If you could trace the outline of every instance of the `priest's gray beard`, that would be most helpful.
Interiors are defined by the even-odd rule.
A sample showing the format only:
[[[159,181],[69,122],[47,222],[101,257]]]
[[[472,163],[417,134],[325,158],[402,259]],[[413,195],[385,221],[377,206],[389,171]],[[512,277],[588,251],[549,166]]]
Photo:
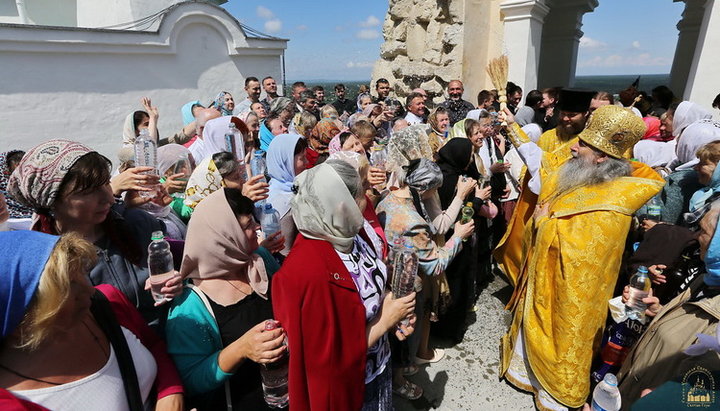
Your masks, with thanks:
[[[604,161],[600,163],[595,163],[594,158],[585,158],[577,157],[573,154],[574,158],[570,159],[560,167],[558,181],[557,192],[563,193],[578,187],[594,185],[613,180],[620,177],[630,175],[632,169],[630,165],[626,160],[609,157]]]

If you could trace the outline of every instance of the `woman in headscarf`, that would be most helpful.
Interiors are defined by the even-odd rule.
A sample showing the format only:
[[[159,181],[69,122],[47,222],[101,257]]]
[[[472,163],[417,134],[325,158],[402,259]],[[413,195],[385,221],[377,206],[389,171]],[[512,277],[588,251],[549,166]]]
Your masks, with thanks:
[[[181,271],[182,276],[191,280],[170,309],[166,330],[168,351],[176,363],[189,397],[190,406],[201,410],[244,409],[261,410],[270,409],[264,400],[260,376],[260,365],[279,361],[286,353],[282,328],[265,332],[265,321],[274,317],[271,302],[272,289],[270,279],[279,266],[270,253],[277,244],[269,240],[259,246],[256,232],[259,227],[253,216],[254,204],[235,189],[224,188],[216,191],[199,204],[190,222]]]
[[[181,111],[183,122],[183,126],[186,126],[191,123],[195,121],[196,117],[196,112],[204,108],[204,107],[199,100],[195,100],[189,102],[182,106]]]
[[[208,107],[213,107],[220,111],[222,116],[232,116],[235,107],[235,103],[233,97],[229,92],[225,91],[221,91],[211,103]]]
[[[300,232],[289,255],[273,279],[273,309],[286,331],[291,349],[289,372],[289,395],[294,409],[392,410],[388,331],[396,330],[395,335],[402,339],[411,333],[413,322],[407,327],[398,323],[412,314],[416,294],[395,299],[385,291],[387,278],[385,264],[367,238],[360,234],[364,221],[357,203],[364,197],[359,175],[352,166],[341,160],[330,160],[302,173],[296,179],[297,192],[291,203],[293,217]]]
[[[328,150],[330,155],[342,151],[350,151],[365,155],[366,153],[361,141],[349,129],[344,129],[337,134],[330,142],[328,145]]]
[[[270,178],[267,203],[272,205],[280,216],[281,232],[285,239],[285,247],[281,253],[287,257],[297,235],[297,229],[292,219],[290,203],[294,194],[292,190],[295,178],[307,168],[307,159],[306,155],[307,141],[298,135],[283,134],[276,137],[271,143],[267,153],[266,161],[268,174]]]
[[[431,129],[430,133],[428,137],[434,158],[437,158],[437,154],[439,150],[447,140],[449,132],[449,115],[446,109],[442,107],[437,107],[428,117],[428,123]]]
[[[211,194],[219,190],[224,187],[238,189],[243,189],[243,181],[241,176],[242,170],[239,163],[230,152],[221,151],[207,158],[198,164],[189,178],[185,192],[185,197],[184,204],[193,209],[203,200]]]
[[[340,131],[336,123],[330,119],[323,119],[313,128],[308,141],[308,147],[306,151],[308,162],[308,168],[314,167],[314,166],[323,162],[328,156],[328,146],[333,137],[340,133]]]
[[[239,133],[235,135],[235,144],[236,150],[244,149],[246,137],[249,133],[247,125],[238,118],[233,116],[225,116],[209,120],[204,127],[202,134],[202,138],[195,141],[189,149],[193,156],[196,162],[201,162],[216,153],[223,151],[229,151],[225,137],[230,129],[230,123],[234,124],[235,128]],[[235,152],[238,156],[241,153]]]
[[[12,150],[4,153],[0,153],[0,191],[5,197],[9,213],[9,217],[15,219],[27,219],[31,218],[33,212],[32,208],[26,206],[16,201],[10,196],[8,194],[8,181],[11,175],[21,160],[25,153],[24,151],[16,150]]]
[[[296,111],[296,108],[293,100],[287,97],[279,97],[274,99],[270,105],[270,111],[268,112],[264,125],[270,118],[279,118],[283,123],[286,127],[290,127],[290,124]]]
[[[476,185],[474,193],[463,199],[463,203],[472,205],[475,218],[475,236],[469,238],[464,242],[462,250],[456,255],[446,270],[446,275],[449,286],[451,303],[447,307],[445,313],[441,313],[438,322],[433,323],[433,333],[444,338],[449,338],[455,343],[462,342],[467,314],[474,305],[476,296],[483,282],[488,280],[482,277],[490,274],[491,265],[489,254],[480,262],[481,251],[489,251],[489,244],[481,239],[489,236],[486,219],[481,219],[482,210],[490,196],[491,187],[480,188]],[[474,147],[468,139],[451,139],[440,150],[438,164],[443,176],[443,181],[438,191],[442,208],[447,208],[456,199],[456,188],[459,180],[474,179],[478,177],[473,155]],[[452,232],[445,234],[445,240],[452,238]],[[484,266],[479,268],[479,263]]]
[[[705,119],[696,122],[685,128],[677,143],[675,163],[680,164],[666,178],[666,183],[658,198],[662,202],[661,221],[673,224],[683,224],[683,214],[689,211],[689,202],[692,195],[703,187],[698,178],[695,168],[699,161],[696,154],[700,148],[720,138],[720,123]]]
[[[97,258],[95,247],[74,232],[60,237],[29,231],[0,233],[0,253],[3,280],[0,284],[0,312],[2,316],[2,338],[0,346],[0,386],[8,390],[15,396],[53,410],[74,409],[122,409],[136,411],[148,409],[183,410],[183,387],[163,341],[150,329],[135,308],[120,291],[109,285],[92,286],[86,276]]]
[[[365,198],[360,208],[364,218],[364,230],[370,238],[379,255],[382,255],[383,259],[387,257],[388,251],[388,246],[384,231],[377,215],[375,211],[374,204],[367,193],[371,188],[370,178],[371,168],[366,156],[352,151],[339,151],[330,155],[329,159],[342,160],[354,167],[360,176],[365,193]],[[376,235],[372,234],[373,230]]]
[[[411,244],[419,256],[418,277],[421,281],[417,283],[415,289],[418,294],[415,314],[419,318],[417,333],[410,339],[407,357],[397,359],[396,363],[410,371],[416,365],[439,361],[444,355],[444,351],[439,349],[430,350],[424,347],[430,353],[420,353],[419,346],[425,346],[429,337],[430,317],[437,315],[446,302],[441,301],[441,288],[447,285],[443,278],[444,271],[462,247],[462,240],[473,233],[474,225],[472,221],[466,224],[455,223],[453,234],[444,245],[439,245],[434,241],[437,231],[422,202],[422,197],[434,194],[434,190],[442,184],[442,173],[436,164],[424,158],[410,160],[407,165],[399,165],[393,171],[397,179],[398,189],[390,192],[377,206],[377,212],[386,234],[389,244]],[[408,399],[418,399],[422,394],[422,388],[405,379],[402,372],[396,372],[394,378],[394,392]],[[419,353],[427,356],[426,358],[418,357]]]
[[[123,127],[123,147],[133,147],[135,140],[139,135],[141,129],[148,129],[151,138],[158,142],[159,137],[158,134],[157,123],[159,116],[157,107],[152,106],[151,100],[145,96],[141,100],[144,110],[134,111],[126,116]]]
[[[172,197],[172,201],[167,208],[173,212],[161,217],[156,214],[156,216],[165,222],[168,229],[174,227],[182,233],[180,238],[173,236],[173,233],[168,232],[169,238],[180,239],[185,239],[186,225],[192,213],[192,209],[184,204],[185,195],[184,194],[187,186],[188,180],[192,173],[194,168],[194,160],[189,150],[181,145],[175,144],[169,144],[164,146],[159,147],[157,151],[157,166],[158,172],[161,176],[160,183],[164,185],[168,193]],[[180,221],[175,221],[178,217]]]
[[[668,112],[668,116],[671,117],[672,123],[672,135],[676,138],[680,138],[686,128],[697,121],[712,118],[712,113],[696,103],[688,101],[682,101],[674,110],[672,105]]]
[[[153,232],[163,231],[163,224],[144,211],[128,207],[121,201],[116,201],[110,181],[110,160],[79,143],[66,140],[51,140],[35,147],[27,152],[10,178],[8,189],[14,199],[34,209],[36,218],[32,229],[50,234],[77,233],[96,246],[100,257],[90,272],[90,281],[94,284],[109,284],[121,290],[149,323],[156,324],[164,314],[164,308],[156,306],[148,287],[147,249]],[[167,281],[161,293],[173,296],[181,290],[181,283],[178,276]],[[146,183],[157,184],[157,177],[146,175],[137,175],[133,190],[142,189],[138,184]]]

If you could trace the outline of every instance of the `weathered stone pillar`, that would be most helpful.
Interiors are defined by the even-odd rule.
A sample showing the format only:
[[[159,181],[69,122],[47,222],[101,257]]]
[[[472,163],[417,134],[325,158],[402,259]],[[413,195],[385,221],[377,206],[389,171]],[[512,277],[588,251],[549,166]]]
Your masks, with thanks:
[[[701,52],[703,47],[699,47],[698,42],[701,32],[705,10],[706,0],[673,0],[677,2],[683,1],[685,4],[685,8],[682,14],[682,18],[676,26],[679,32],[677,44],[671,71],[670,84],[669,86],[677,96],[683,96],[691,76],[691,68],[697,52]],[[720,28],[715,26],[716,30]],[[717,54],[717,48],[714,53]]]
[[[581,30],[582,24],[582,18],[585,13],[593,11],[598,5],[598,0],[547,0],[546,4],[550,9],[543,26],[541,51],[538,78],[538,86],[542,88],[558,86],[572,86],[574,83],[577,60],[579,41],[583,34]]]
[[[540,61],[541,43],[544,19],[550,10],[543,0],[506,0],[500,6],[504,22],[504,47],[507,51],[509,59],[509,79],[522,87],[525,94],[529,91],[537,87],[538,66]]]

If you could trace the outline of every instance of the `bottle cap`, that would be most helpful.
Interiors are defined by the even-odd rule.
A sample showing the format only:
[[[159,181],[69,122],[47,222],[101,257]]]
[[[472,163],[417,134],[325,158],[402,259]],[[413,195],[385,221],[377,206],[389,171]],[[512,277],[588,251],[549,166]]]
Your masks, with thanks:
[[[472,207],[473,205],[473,203],[471,202],[467,202],[466,205],[468,207]]]
[[[644,273],[648,273],[648,271],[647,267],[643,266],[639,266],[637,269],[638,272]]]
[[[267,210],[271,210],[273,209],[272,204],[266,202],[264,206],[264,208],[267,212]]]
[[[265,155],[265,152],[262,150],[257,150],[254,152],[254,156],[257,157],[261,157]]]
[[[603,381],[609,385],[613,386],[617,386],[618,380],[617,382],[617,378],[614,374],[610,373],[608,373],[604,376]]]
[[[164,238],[164,233],[161,231],[153,231],[151,235],[151,240],[155,241],[156,240],[163,240]]]

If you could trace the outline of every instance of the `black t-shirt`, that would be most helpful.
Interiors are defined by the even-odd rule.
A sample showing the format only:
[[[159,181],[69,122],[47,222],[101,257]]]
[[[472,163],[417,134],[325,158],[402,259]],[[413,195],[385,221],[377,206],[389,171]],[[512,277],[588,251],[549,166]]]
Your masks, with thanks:
[[[261,322],[273,318],[272,305],[270,299],[266,300],[253,293],[236,303],[228,306],[221,306],[208,298],[220,331],[223,349],[242,336],[249,330]],[[234,409],[246,410],[271,410],[264,400],[260,372],[260,365],[246,358],[230,379],[230,390]],[[220,389],[221,394],[214,396],[212,403],[202,408],[209,410],[221,410],[226,409],[224,389]]]

